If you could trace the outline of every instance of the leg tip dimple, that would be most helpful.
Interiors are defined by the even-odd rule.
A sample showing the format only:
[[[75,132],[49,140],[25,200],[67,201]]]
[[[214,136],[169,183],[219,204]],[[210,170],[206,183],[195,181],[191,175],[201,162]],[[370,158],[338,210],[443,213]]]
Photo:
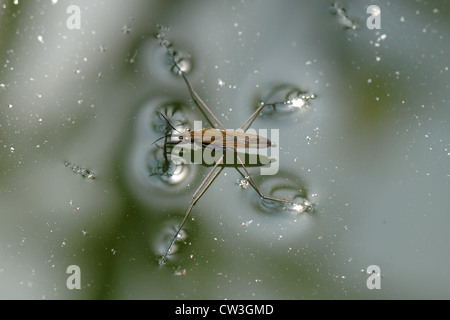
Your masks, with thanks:
[[[158,262],[158,263],[160,267],[164,265],[166,261],[166,257],[165,256],[161,258]]]

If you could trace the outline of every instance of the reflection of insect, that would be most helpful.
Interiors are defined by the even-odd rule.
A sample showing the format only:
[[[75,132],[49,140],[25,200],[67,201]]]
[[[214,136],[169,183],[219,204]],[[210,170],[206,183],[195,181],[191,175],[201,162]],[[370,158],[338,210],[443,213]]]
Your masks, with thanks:
[[[232,130],[227,130],[207,106],[195,91],[182,70],[176,61],[172,53],[168,50],[168,54],[173,64],[175,69],[183,79],[193,100],[202,111],[212,117],[221,129],[211,129],[189,130],[183,132],[177,131],[161,113],[161,115],[166,121],[172,130],[166,130],[165,135],[156,141],[158,141],[164,138],[164,156],[167,163],[167,149],[166,145],[171,144],[186,143],[197,144],[204,148],[212,148],[217,152],[221,152],[220,156],[213,167],[193,194],[188,208],[183,219],[163,256],[160,260],[160,265],[164,263],[173,245],[184,225],[195,204],[221,171],[223,166],[214,174],[217,169],[224,161],[224,151],[232,151],[245,172],[249,181],[261,198],[292,206],[297,211],[299,207],[304,208],[312,206],[308,202],[298,205],[285,200],[267,196],[262,193],[250,174],[244,163],[237,153],[237,148],[266,148],[276,146],[270,140],[258,135],[245,133],[255,118],[265,106],[275,105],[279,103],[261,103],[255,112],[242,124],[237,132]],[[168,140],[169,136],[174,139]],[[209,138],[212,136],[216,137],[213,139]],[[205,133],[209,133],[207,137]]]

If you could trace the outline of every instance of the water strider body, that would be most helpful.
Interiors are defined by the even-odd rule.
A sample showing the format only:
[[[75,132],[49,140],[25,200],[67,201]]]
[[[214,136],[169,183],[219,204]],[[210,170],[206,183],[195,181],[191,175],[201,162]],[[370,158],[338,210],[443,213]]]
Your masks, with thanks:
[[[172,137],[175,137],[175,141],[166,142],[169,144],[186,143],[197,144],[203,147],[212,147],[215,149],[236,149],[240,148],[249,149],[258,149],[272,147],[276,147],[276,144],[271,142],[269,139],[256,134],[251,134],[239,131],[229,130],[223,130],[211,128],[206,129],[190,130],[190,129],[178,134],[172,134]],[[177,137],[179,141],[176,141]]]
[[[231,151],[235,156],[238,162],[245,172],[247,179],[262,199],[278,202],[290,206],[293,210],[301,212],[313,206],[307,201],[297,204],[285,200],[264,195],[256,184],[246,166],[238,154],[238,150],[242,148],[247,149],[260,149],[277,146],[264,136],[245,132],[249,129],[249,126],[264,107],[277,104],[281,102],[267,104],[262,102],[254,113],[236,130],[227,130],[194,90],[183,71],[178,64],[176,60],[174,51],[170,43],[164,37],[160,37],[161,45],[165,47],[168,55],[173,65],[173,69],[181,76],[185,83],[193,100],[202,111],[212,117],[220,129],[211,128],[205,129],[188,130],[181,132],[175,129],[165,117],[161,114],[173,131],[167,133],[157,141],[164,138],[164,156],[167,163],[167,145],[188,144],[196,144],[204,148],[214,149],[216,151],[223,151],[219,155],[212,168],[192,196],[189,206],[182,221],[159,262],[161,266],[165,261],[175,241],[179,235],[193,207],[221,171],[223,166],[214,174],[218,167],[224,163],[225,153],[226,150]]]

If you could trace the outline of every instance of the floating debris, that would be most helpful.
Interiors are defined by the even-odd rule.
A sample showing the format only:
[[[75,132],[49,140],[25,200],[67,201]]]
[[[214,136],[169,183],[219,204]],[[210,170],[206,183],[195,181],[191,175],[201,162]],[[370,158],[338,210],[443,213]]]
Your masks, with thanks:
[[[249,177],[248,176],[244,178],[246,179],[241,179],[236,182],[236,184],[238,184],[241,188],[245,189],[248,187],[249,183],[249,180],[248,182]]]
[[[183,270],[178,270],[174,272],[174,276],[185,276],[187,274],[187,270],[185,269],[181,269]]]
[[[94,174],[90,169],[84,168],[74,164],[67,161],[65,161],[64,164],[67,167],[71,169],[74,173],[79,174],[84,178],[91,179],[95,179],[95,175]]]

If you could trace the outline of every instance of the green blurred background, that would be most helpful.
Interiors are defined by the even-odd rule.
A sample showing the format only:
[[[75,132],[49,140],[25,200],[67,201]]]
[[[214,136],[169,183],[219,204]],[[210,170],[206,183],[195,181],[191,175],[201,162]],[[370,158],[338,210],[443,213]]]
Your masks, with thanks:
[[[446,1],[275,1],[20,1],[1,1],[0,22],[0,299],[387,299],[450,298],[449,254],[450,196],[449,23],[450,3]],[[227,166],[196,205],[185,228],[186,239],[166,265],[159,267],[157,262],[169,236],[181,220],[192,195],[208,168],[194,165],[185,180],[168,186],[148,173],[153,141],[159,136],[153,112],[165,104],[180,104],[190,120],[203,120],[191,102],[183,81],[171,72],[156,38],[156,23],[171,27],[166,38],[178,49],[190,55],[192,66],[188,76],[196,90],[228,128],[238,128],[271,89],[286,84],[318,95],[308,106],[295,112],[266,115],[254,121],[254,128],[280,129],[280,170],[277,176],[258,176],[258,168],[251,169],[264,191],[285,183],[302,190],[315,206],[315,211],[297,215],[285,210],[261,210],[255,190],[240,188],[235,182],[242,177],[234,168]],[[69,265],[79,265],[81,272],[81,290],[69,290],[66,285]],[[367,7],[374,4],[380,8],[381,29],[367,28]],[[368,266],[379,265],[381,289],[367,289]],[[80,8],[80,28],[71,30],[66,23],[72,14],[66,11],[72,3]],[[86,178],[87,169],[94,174],[95,179]]]

